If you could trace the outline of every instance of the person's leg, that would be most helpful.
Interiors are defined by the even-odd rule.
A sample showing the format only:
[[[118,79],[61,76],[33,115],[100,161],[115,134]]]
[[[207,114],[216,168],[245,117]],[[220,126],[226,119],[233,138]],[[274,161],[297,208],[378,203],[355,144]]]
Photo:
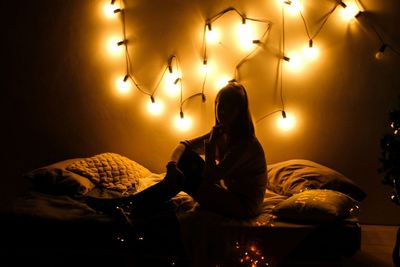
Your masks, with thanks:
[[[202,172],[204,168],[204,160],[196,153],[189,150],[185,150],[177,164],[179,170],[177,171],[168,172],[165,178],[157,184],[153,185],[148,188],[129,197],[125,200],[132,203],[133,208],[147,208],[156,207],[168,201],[181,191],[184,191],[189,194],[195,191],[201,179]]]
[[[142,211],[154,209],[164,204],[182,190],[182,186],[184,178],[183,172],[178,171],[169,171],[163,180],[141,191],[129,196],[113,198],[101,198],[89,196],[86,197],[86,203],[95,210],[101,211],[108,213],[120,212],[119,208],[125,211]]]
[[[185,151],[177,165],[178,167],[183,173],[185,177],[184,182],[182,186],[182,191],[186,192],[187,194],[192,195],[197,189],[201,181],[204,168],[205,164],[204,160],[200,156],[200,155],[192,151],[188,150]]]
[[[180,171],[169,171],[163,180],[139,192],[127,197],[102,199],[87,197],[86,201],[88,205],[97,210],[101,210],[107,212],[114,212],[116,207],[120,207],[124,210],[143,210],[156,208],[164,204],[182,190],[190,195],[197,187],[200,181],[203,168],[204,168],[204,160],[196,153],[189,150],[185,150],[177,164],[177,166]]]

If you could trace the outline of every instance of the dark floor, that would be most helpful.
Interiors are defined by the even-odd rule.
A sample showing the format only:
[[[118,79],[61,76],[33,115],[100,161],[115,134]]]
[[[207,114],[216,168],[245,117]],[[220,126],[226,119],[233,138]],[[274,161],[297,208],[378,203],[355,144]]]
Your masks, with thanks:
[[[362,233],[362,237],[361,250],[357,252],[354,256],[349,259],[345,259],[343,266],[354,267],[364,266],[385,267],[391,267],[395,265],[392,262],[392,253],[396,238],[397,228],[398,230],[399,226],[368,225],[367,225],[361,225]]]
[[[284,267],[361,267],[367,266],[378,267],[391,267],[395,265],[392,262],[392,253],[395,242],[398,226],[368,225],[361,225],[362,235],[361,249],[356,254],[349,258],[322,262],[317,260],[311,260],[307,262],[298,263],[294,262]],[[38,248],[29,249],[31,250],[15,254],[5,262],[0,262],[0,266],[22,266],[17,262],[40,262],[39,258],[44,258],[46,263],[52,263],[49,265],[44,264],[41,266],[70,266],[84,264],[84,266],[91,266],[92,263],[100,261],[103,266],[166,266],[165,262],[158,264],[156,258],[152,257],[152,261],[135,264],[135,261],[128,256],[132,253],[125,251],[120,253],[120,255],[108,255],[108,250],[102,251],[94,248],[87,251],[84,262],[77,262],[73,259],[74,255],[61,255],[65,257],[60,257],[59,251],[55,254],[51,249],[45,250]],[[187,267],[187,264],[171,259],[167,266],[183,266]],[[52,255],[58,255],[55,259]],[[77,254],[82,253],[77,250]]]
[[[291,262],[283,266],[279,265],[279,267],[393,267],[392,258],[392,253],[396,238],[397,231],[399,226],[369,225],[361,225],[361,248],[353,257],[331,260],[323,260],[323,261],[316,259],[298,262]]]

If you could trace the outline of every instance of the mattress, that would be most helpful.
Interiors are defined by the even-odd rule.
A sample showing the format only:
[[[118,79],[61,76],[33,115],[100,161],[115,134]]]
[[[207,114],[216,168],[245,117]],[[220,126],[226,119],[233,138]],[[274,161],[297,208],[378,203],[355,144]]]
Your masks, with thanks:
[[[77,262],[101,266],[118,264],[123,266],[171,265],[191,266],[194,260],[198,267],[211,262],[224,266],[231,266],[244,260],[255,249],[254,260],[263,260],[271,266],[302,262],[319,257],[326,259],[348,257],[354,254],[360,247],[361,233],[357,218],[348,219],[333,223],[317,224],[304,224],[278,220],[271,212],[273,205],[286,198],[268,190],[262,214],[256,218],[245,220],[238,220],[227,218],[206,210],[201,210],[189,196],[182,192],[164,206],[140,216],[134,219],[134,225],[128,228],[119,219],[92,209],[83,200],[63,195],[53,195],[31,190],[16,200],[13,211],[2,214],[2,241],[6,248],[2,253],[4,257],[18,265],[32,263],[51,266],[64,264],[68,266]],[[22,253],[28,257],[18,257]]]

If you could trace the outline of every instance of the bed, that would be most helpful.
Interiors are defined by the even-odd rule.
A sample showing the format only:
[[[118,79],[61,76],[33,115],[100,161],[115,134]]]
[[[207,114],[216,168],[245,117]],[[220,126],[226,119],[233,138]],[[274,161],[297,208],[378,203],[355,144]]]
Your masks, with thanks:
[[[74,264],[105,266],[250,266],[254,264],[258,266],[310,266],[324,262],[340,261],[344,257],[351,257],[360,247],[361,233],[358,221],[359,204],[366,196],[359,186],[339,172],[309,160],[297,159],[268,165],[268,180],[262,213],[258,217],[246,220],[227,218],[201,208],[190,196],[182,192],[163,206],[139,215],[130,225],[120,216],[114,216],[94,209],[85,202],[86,196],[91,195],[112,198],[135,193],[161,180],[164,174],[153,173],[137,162],[115,153],[102,153],[91,157],[70,159],[39,168],[24,175],[33,186],[17,199],[12,210],[2,214],[2,240],[6,248],[2,252],[2,258],[18,267],[25,264],[48,266],[70,266]]]

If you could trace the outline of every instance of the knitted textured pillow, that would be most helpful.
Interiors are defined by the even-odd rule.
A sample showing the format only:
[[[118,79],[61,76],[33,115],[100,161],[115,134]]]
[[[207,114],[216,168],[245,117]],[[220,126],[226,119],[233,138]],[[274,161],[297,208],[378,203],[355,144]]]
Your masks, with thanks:
[[[91,157],[78,160],[69,165],[66,169],[70,171],[86,177],[92,181],[96,186],[118,191],[122,192],[131,191],[137,187],[140,178],[143,178],[150,175],[151,171],[138,163],[124,156],[114,153],[103,153]]]

